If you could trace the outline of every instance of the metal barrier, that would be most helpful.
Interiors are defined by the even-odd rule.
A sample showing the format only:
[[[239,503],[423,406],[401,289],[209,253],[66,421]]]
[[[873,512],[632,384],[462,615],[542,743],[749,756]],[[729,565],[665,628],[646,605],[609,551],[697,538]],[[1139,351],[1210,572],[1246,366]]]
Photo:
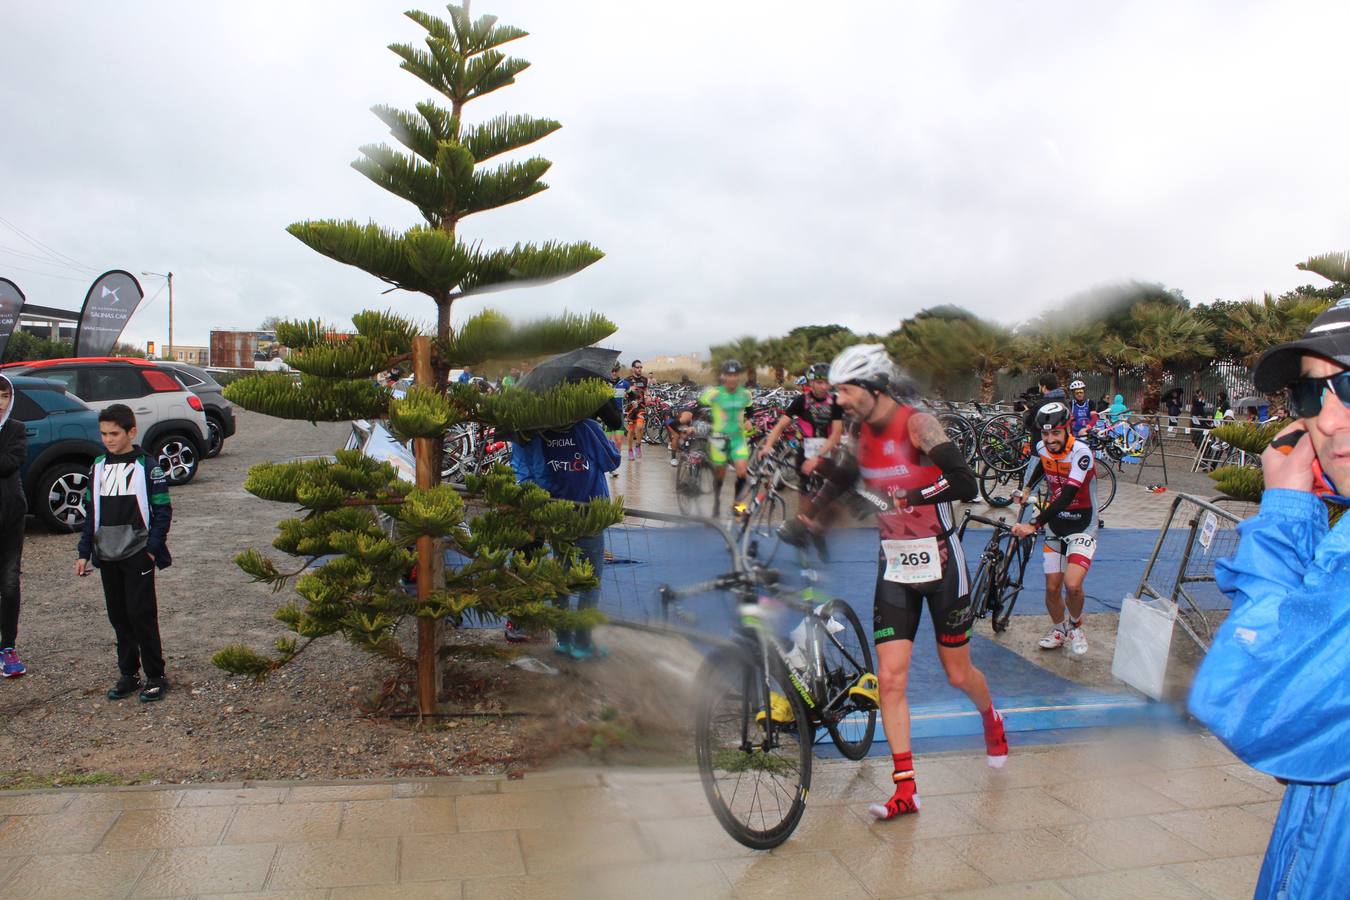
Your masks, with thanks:
[[[1136,596],[1171,600],[1178,608],[1177,623],[1200,648],[1207,650],[1213,634],[1210,614],[1228,609],[1228,600],[1217,587],[1214,575],[1214,563],[1218,558],[1235,554],[1238,541],[1236,526],[1243,520],[1212,502],[1192,495],[1178,494],[1173,501],[1137,588]]]

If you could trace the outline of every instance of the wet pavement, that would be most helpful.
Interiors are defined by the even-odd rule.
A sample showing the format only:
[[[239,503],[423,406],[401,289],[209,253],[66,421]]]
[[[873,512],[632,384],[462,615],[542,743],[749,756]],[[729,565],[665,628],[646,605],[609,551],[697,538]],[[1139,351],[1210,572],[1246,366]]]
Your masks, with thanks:
[[[275,783],[0,794],[0,897],[81,898],[252,896],[311,898],[742,898],[954,896],[965,897],[1249,897],[1283,788],[1244,767],[1210,736],[1187,732],[1114,734],[1090,742],[1014,750],[1004,770],[989,770],[980,754],[929,754],[915,759],[922,811],[891,823],[872,822],[865,807],[890,795],[889,762],[818,762],[806,814],[794,835],[774,852],[753,852],[732,841],[715,822],[694,771],[622,769],[556,771],[513,780],[491,777],[327,784]]]

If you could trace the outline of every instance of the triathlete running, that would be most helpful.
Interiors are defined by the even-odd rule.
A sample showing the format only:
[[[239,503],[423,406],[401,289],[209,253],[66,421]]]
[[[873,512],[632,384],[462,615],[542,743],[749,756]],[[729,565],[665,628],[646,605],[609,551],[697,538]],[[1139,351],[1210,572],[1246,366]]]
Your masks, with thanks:
[[[709,442],[709,459],[713,466],[715,483],[713,517],[720,514],[720,497],[728,460],[734,464],[736,475],[733,505],[739,501],[747,479],[750,450],[746,412],[752,401],[752,394],[739,383],[744,369],[739,361],[732,359],[722,363],[719,376],[720,385],[706,390],[699,396],[699,405],[709,408],[711,416],[711,430]]]
[[[881,544],[875,590],[873,624],[879,666],[880,706],[885,734],[893,753],[895,794],[886,802],[869,807],[874,816],[885,819],[919,811],[911,744],[911,731],[906,686],[915,637],[924,605],[928,606],[936,637],[938,654],[950,683],[968,695],[982,716],[989,766],[999,768],[1006,762],[1008,747],[1002,717],[994,706],[985,677],[971,660],[969,643],[973,620],[964,555],[957,537],[951,502],[976,497],[976,479],[965,459],[934,416],[890,395],[901,380],[882,344],[850,346],[832,361],[828,376],[843,409],[860,422],[855,457],[829,468],[826,484],[814,498],[804,504],[800,523],[809,528],[819,527],[814,520],[836,499],[851,489],[877,507]],[[784,527],[784,539],[799,544],[804,536],[801,524]]]
[[[628,452],[628,460],[632,460],[641,458],[643,435],[645,427],[645,422],[648,379],[643,373],[642,361],[634,359],[631,366],[631,373],[628,379],[626,421]]]

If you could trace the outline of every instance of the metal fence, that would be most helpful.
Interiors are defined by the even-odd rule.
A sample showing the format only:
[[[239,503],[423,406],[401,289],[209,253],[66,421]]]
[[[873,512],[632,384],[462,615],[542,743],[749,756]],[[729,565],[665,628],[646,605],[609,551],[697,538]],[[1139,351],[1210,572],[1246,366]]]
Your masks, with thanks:
[[[1203,649],[1208,649],[1217,618],[1229,608],[1229,603],[1215,582],[1214,565],[1219,558],[1234,555],[1239,538],[1235,527],[1242,521],[1238,509],[1225,509],[1217,503],[1186,494],[1178,494],[1173,501],[1138,586],[1136,596],[1171,600],[1178,608],[1177,622],[1191,639]]]

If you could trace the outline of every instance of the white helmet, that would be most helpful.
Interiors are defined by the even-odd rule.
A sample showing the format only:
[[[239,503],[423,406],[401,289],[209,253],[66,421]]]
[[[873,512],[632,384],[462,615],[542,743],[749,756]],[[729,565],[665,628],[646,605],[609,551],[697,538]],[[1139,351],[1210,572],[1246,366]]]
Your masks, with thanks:
[[[886,390],[897,380],[897,370],[883,344],[855,344],[840,352],[830,364],[828,378],[832,385],[853,383],[873,391]]]
[[[1069,386],[1070,391],[1082,390],[1086,390],[1086,385],[1084,381],[1080,379],[1074,379]]]

